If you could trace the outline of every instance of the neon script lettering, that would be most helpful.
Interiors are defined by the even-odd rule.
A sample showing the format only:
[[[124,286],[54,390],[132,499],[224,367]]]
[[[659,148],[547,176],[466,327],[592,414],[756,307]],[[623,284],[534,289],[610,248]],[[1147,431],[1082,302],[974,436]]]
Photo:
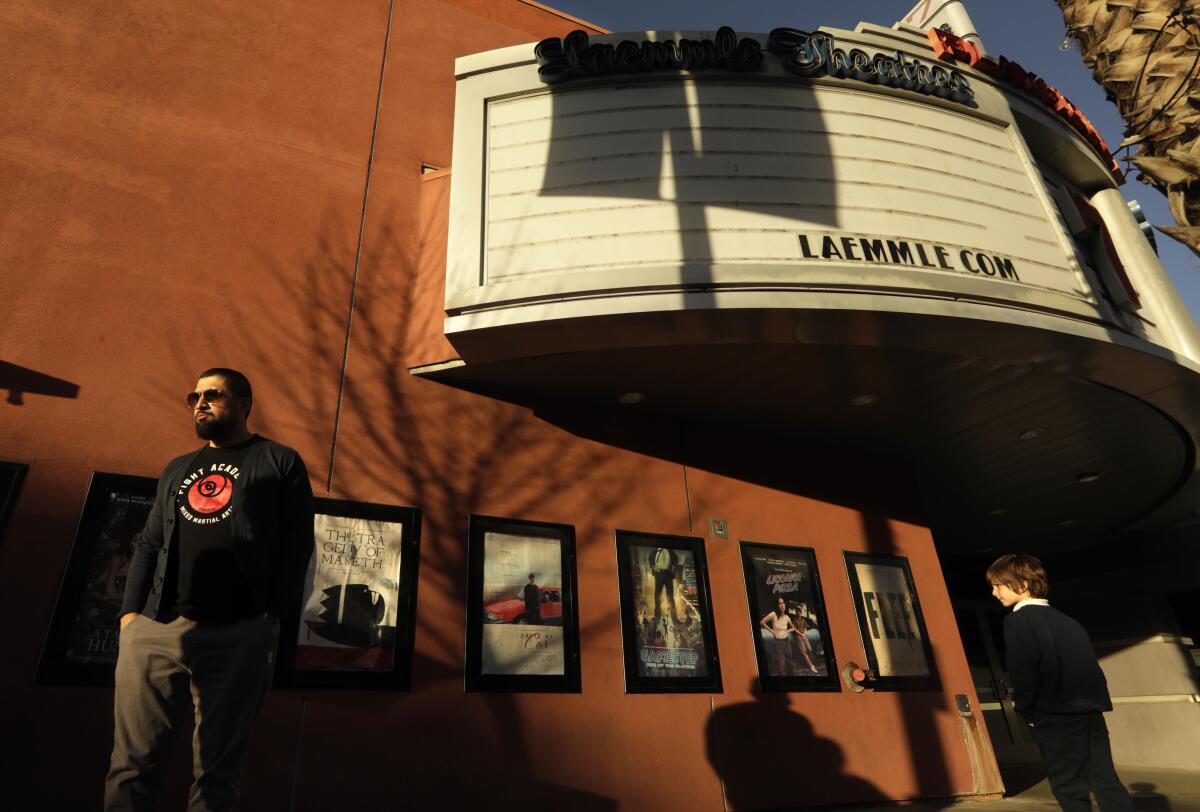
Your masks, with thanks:
[[[575,30],[563,38],[544,39],[534,47],[540,80],[552,84],[576,78],[598,77],[616,73],[640,73],[662,70],[722,70],[742,72],[760,69],[763,62],[763,50],[756,38],[739,37],[731,27],[724,26],[710,39],[655,42],[624,40],[616,44],[590,42],[587,32]],[[967,78],[960,72],[939,64],[929,65],[900,53],[871,55],[859,49],[841,50],[832,36],[822,33],[811,33],[792,28],[777,28],[768,35],[768,50],[779,57],[786,71],[803,78],[823,75],[906,89],[971,105],[975,96]]]
[[[961,72],[938,65],[927,65],[898,51],[893,55],[871,55],[859,49],[845,50],[838,48],[833,37],[822,32],[812,33],[790,28],[776,28],[768,35],[768,50],[781,57],[784,68],[794,74],[807,77],[821,74],[916,91],[925,94],[949,99],[967,105],[974,104],[974,93],[968,80]]]
[[[761,66],[763,58],[761,47],[755,39],[739,38],[731,27],[725,26],[720,28],[712,39],[657,42],[624,40],[615,45],[604,43],[590,43],[587,33],[581,30],[573,31],[562,39],[550,38],[541,41],[535,47],[539,76],[545,83],[556,83],[573,78],[621,73],[634,73],[658,70],[687,70],[720,69],[735,71],[755,70]]]

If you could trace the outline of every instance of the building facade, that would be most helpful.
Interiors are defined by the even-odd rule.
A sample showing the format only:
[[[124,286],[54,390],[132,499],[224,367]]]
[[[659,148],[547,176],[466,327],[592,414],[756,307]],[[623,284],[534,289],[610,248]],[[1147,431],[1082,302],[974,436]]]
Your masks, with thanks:
[[[1018,546],[1062,562],[1064,593],[1097,628],[1118,707],[1110,719],[1118,762],[1193,767],[1197,691],[1173,598],[1200,586],[1185,540],[1195,515],[1200,337],[1119,190],[1110,160],[1075,111],[951,34],[864,24],[853,30],[612,34],[529,1],[425,0],[405,6],[190,9],[144,3],[117,19],[100,3],[55,12],[20,3],[9,12],[20,71],[6,90],[0,176],[13,191],[0,226],[5,284],[0,459],[26,466],[0,542],[0,591],[13,623],[3,679],[4,778],[23,800],[79,809],[97,802],[111,742],[111,688],[44,678],[70,590],[100,591],[100,571],[77,578],[81,512],[95,471],[155,478],[167,459],[193,446],[182,401],[199,370],[219,363],[245,370],[257,389],[253,428],[302,452],[318,497],[420,510],[412,631],[403,690],[286,681],[270,693],[252,738],[242,802],[247,809],[330,809],[348,802],[429,810],[560,802],[584,809],[764,809],[1001,792],[997,762],[1028,758],[1028,747],[1007,724],[991,624],[979,562]],[[487,515],[571,528],[579,683],[567,691],[470,690],[477,561],[470,559],[472,523]],[[704,554],[680,572],[678,608],[708,626],[708,670],[721,679],[704,690],[628,690],[631,611],[616,539],[631,532],[680,538]],[[763,691],[759,612],[740,541],[808,551],[822,610],[810,605],[825,690]],[[850,553],[907,563],[915,625],[873,626]],[[905,629],[929,678],[887,685],[887,650]],[[1123,612],[1102,587],[1117,572],[1132,585]],[[842,667],[874,663],[881,679],[862,687]],[[180,754],[168,792],[182,798],[191,763]]]

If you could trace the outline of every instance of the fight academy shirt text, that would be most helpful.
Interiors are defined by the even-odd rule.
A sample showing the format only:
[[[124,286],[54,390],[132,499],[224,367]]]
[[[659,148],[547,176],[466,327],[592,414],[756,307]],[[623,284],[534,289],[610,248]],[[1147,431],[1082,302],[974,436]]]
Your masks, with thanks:
[[[238,620],[256,614],[252,593],[239,565],[233,546],[230,517],[233,512],[233,495],[239,486],[238,479],[248,448],[260,439],[256,436],[243,443],[226,448],[205,447],[199,454],[191,470],[186,474],[176,496],[176,508],[178,515],[178,553],[173,557],[177,563],[175,612],[193,620],[227,622]]]

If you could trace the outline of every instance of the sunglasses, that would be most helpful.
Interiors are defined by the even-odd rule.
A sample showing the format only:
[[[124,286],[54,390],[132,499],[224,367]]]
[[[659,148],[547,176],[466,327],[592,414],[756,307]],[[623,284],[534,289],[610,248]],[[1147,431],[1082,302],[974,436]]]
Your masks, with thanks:
[[[186,402],[189,408],[195,408],[200,403],[201,399],[210,404],[219,403],[225,400],[228,395],[226,391],[215,388],[211,388],[198,392],[191,392],[186,397]]]

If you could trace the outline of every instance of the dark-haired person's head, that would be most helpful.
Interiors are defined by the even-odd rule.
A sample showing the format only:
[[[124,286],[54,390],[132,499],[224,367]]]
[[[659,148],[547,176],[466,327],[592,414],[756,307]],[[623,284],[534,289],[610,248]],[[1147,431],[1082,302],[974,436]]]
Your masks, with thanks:
[[[1026,593],[1033,598],[1047,598],[1049,590],[1048,577],[1040,560],[1033,556],[1025,554],[1005,554],[990,565],[986,574],[987,582],[994,587],[998,585],[1006,586],[1016,593]]]
[[[209,377],[221,377],[227,389],[237,397],[252,399],[253,395],[252,387],[246,375],[236,369],[221,367],[215,367],[204,370],[197,378],[202,379]]]
[[[194,391],[187,396],[187,403],[192,410],[196,434],[200,438],[219,445],[229,440],[239,438],[247,434],[246,422],[252,408],[253,394],[251,385],[247,377],[239,371],[223,367],[212,367],[200,373]]]

